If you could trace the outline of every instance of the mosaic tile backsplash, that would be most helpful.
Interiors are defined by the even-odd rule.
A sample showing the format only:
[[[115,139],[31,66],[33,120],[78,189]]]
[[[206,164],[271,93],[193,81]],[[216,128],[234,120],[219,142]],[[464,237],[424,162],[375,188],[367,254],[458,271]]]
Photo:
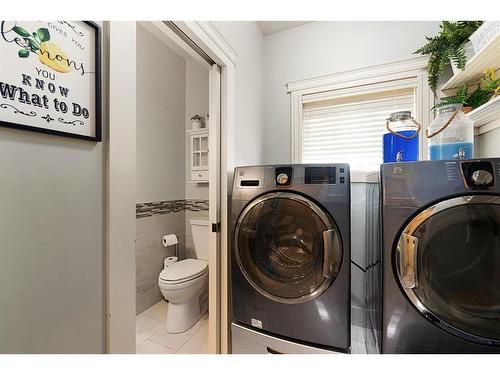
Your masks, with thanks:
[[[136,219],[156,215],[160,215],[174,212],[178,212],[183,210],[194,211],[207,211],[209,208],[209,200],[175,200],[171,201],[162,201],[156,202],[140,203],[136,204]]]

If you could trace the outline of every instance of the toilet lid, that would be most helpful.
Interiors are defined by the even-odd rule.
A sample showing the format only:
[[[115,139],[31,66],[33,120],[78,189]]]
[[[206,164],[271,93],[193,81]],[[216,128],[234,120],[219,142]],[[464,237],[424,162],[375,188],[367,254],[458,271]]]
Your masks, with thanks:
[[[206,272],[208,268],[207,261],[203,260],[195,259],[185,259],[170,265],[163,270],[160,274],[160,279],[167,282],[172,282],[187,281],[193,279]]]

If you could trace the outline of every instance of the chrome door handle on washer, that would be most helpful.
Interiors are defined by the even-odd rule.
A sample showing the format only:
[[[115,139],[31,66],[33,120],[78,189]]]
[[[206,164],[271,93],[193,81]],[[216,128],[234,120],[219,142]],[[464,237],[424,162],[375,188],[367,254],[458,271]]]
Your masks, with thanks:
[[[336,276],[335,273],[335,266],[337,261],[335,258],[334,243],[338,243],[337,232],[335,229],[331,229],[322,232],[323,237],[324,255],[323,269],[322,273],[324,277],[328,278],[332,278]]]
[[[398,249],[400,257],[399,265],[400,271],[400,278],[402,285],[405,289],[418,288],[417,262],[418,242],[418,238],[409,234],[403,233],[400,238],[398,244]]]

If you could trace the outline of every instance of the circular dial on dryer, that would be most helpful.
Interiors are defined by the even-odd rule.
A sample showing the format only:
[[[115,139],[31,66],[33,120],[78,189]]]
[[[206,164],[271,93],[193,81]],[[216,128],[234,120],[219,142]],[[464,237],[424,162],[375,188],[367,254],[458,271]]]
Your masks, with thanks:
[[[490,184],[492,182],[493,178],[492,174],[488,171],[484,170],[477,170],[472,174],[471,179],[475,185],[479,187],[482,186]]]

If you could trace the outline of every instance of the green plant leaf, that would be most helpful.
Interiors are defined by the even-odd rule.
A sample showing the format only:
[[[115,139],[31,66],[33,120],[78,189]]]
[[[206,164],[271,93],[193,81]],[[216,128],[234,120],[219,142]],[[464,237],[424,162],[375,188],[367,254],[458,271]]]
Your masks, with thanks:
[[[33,32],[32,35],[34,39],[38,44],[40,41],[36,32]]]
[[[26,38],[26,39],[30,46],[33,51],[35,51],[39,49],[39,48],[38,44],[34,40],[30,38]]]
[[[466,54],[463,46],[469,39],[472,34],[482,23],[482,21],[460,21],[456,22],[442,21],[438,35],[431,37],[426,37],[427,43],[415,51],[416,54],[429,55],[428,68],[428,79],[431,88],[436,95],[437,86],[440,78],[447,64],[451,61],[456,64],[459,69],[464,69],[466,61]]]
[[[25,58],[29,56],[29,51],[26,49],[20,49],[18,52],[18,56],[21,58]]]
[[[37,31],[38,38],[39,38],[41,42],[44,42],[50,40],[50,34],[48,30],[49,29],[43,28],[39,28]]]
[[[19,35],[23,37],[29,37],[30,35],[30,33],[25,29],[19,26],[15,26],[13,29],[13,31],[17,33]]]
[[[467,99],[467,104],[474,108],[476,108],[484,104],[490,100],[494,93],[492,91],[486,90],[480,87],[478,87],[475,91],[471,93]]]

